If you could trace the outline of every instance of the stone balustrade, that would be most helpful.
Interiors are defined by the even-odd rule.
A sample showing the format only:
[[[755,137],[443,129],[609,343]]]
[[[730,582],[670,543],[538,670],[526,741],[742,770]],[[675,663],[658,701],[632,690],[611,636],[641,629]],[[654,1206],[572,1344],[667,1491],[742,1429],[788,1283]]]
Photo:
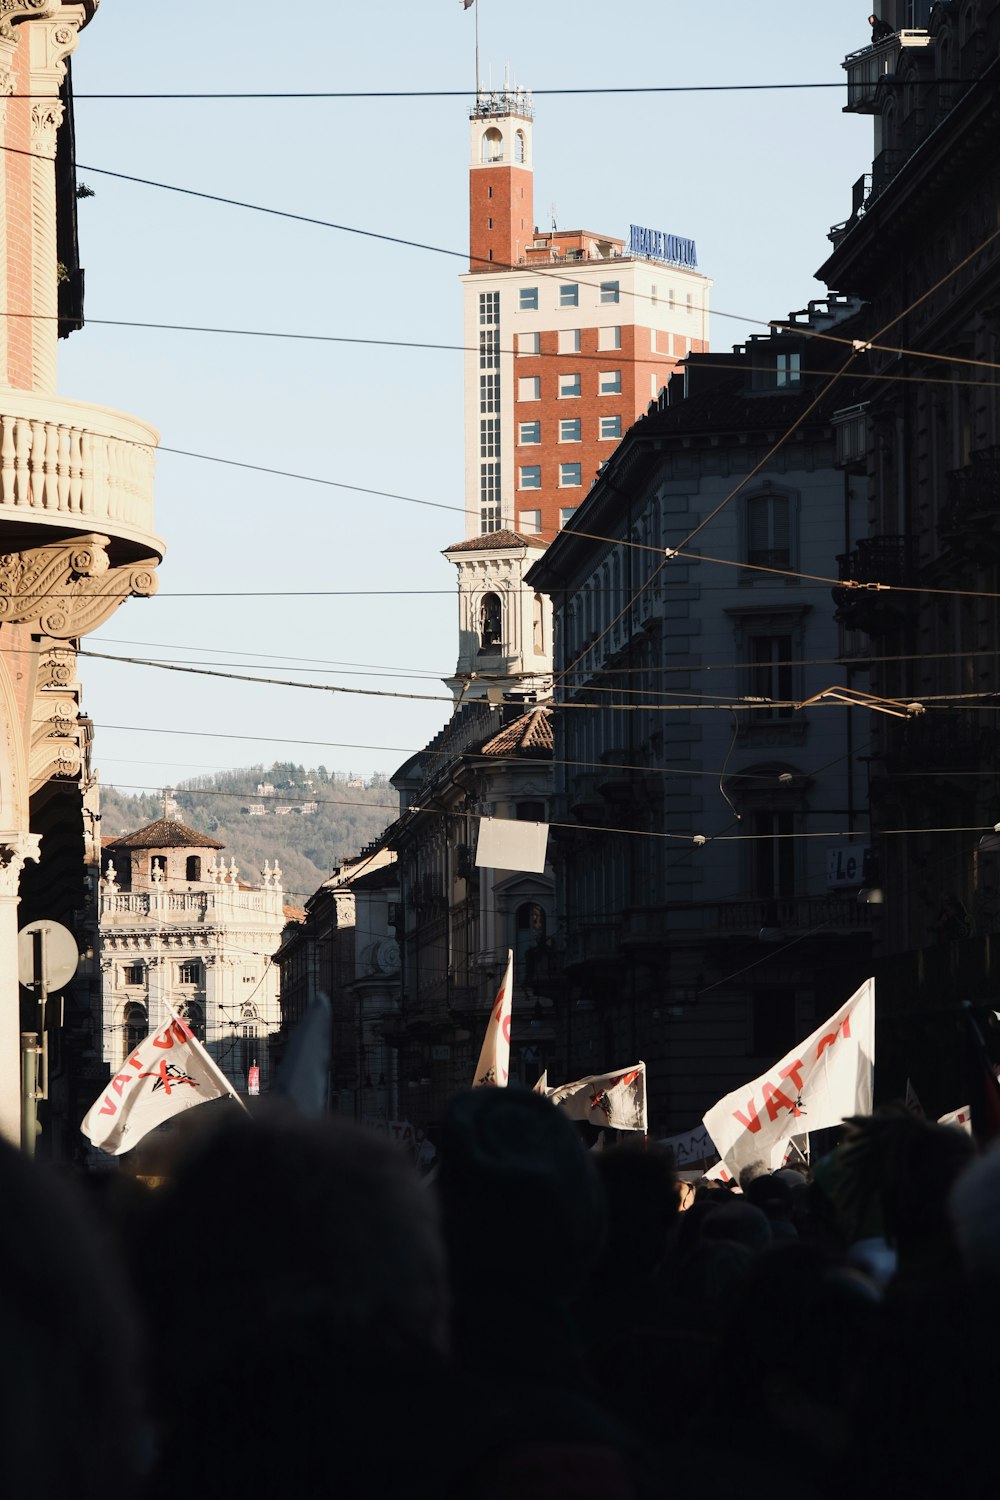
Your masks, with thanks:
[[[22,536],[31,524],[110,536],[113,551],[121,552],[123,560],[162,555],[163,545],[153,531],[153,481],[158,433],[139,418],[63,397],[0,388],[0,536],[14,526]]]

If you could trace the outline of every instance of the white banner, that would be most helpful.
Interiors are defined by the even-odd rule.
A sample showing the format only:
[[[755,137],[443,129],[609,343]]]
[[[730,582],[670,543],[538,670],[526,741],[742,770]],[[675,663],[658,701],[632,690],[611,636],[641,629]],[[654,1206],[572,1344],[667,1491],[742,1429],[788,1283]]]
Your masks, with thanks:
[[[640,1061],[636,1066],[616,1072],[590,1076],[548,1091],[548,1098],[562,1108],[570,1119],[585,1121],[601,1128],[647,1131],[646,1064]]]
[[[771,1171],[781,1167],[789,1140],[806,1132],[837,1126],[846,1116],[871,1113],[874,1058],[874,980],[869,980],[825,1023],[763,1076],[727,1095],[706,1113],[703,1122],[729,1170],[735,1175],[744,1167],[760,1161]]]
[[[475,861],[476,866],[523,872],[544,873],[549,824],[511,819],[500,819],[484,816],[480,818]]]
[[[142,1041],[85,1116],[80,1128],[96,1148],[117,1156],[133,1148],[143,1136],[169,1118],[209,1100],[229,1095],[243,1106],[230,1083],[181,1018],[172,1016],[154,1033]]]
[[[718,1156],[718,1152],[706,1129],[702,1126],[694,1130],[658,1141],[655,1145],[672,1150],[676,1168],[685,1168],[694,1163],[706,1162]]]
[[[507,964],[502,982],[492,1009],[472,1086],[506,1086],[508,1082],[509,1066],[512,993],[513,953],[508,949]]]

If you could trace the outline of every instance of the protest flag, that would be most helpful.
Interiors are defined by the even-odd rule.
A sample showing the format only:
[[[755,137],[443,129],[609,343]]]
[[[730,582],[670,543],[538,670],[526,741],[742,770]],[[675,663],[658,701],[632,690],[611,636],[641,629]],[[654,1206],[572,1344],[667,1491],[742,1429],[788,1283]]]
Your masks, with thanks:
[[[871,1114],[873,1094],[874,1050],[874,980],[867,980],[829,1020],[764,1075],[727,1095],[705,1114],[703,1123],[728,1169],[737,1177],[742,1168],[759,1162],[768,1170],[780,1169],[791,1137],[838,1125],[848,1116]]]
[[[548,1077],[547,1070],[545,1068],[533,1087],[533,1092],[538,1093],[546,1097],[549,1091],[548,1086]]]
[[[157,1031],[143,1039],[84,1117],[80,1128],[94,1146],[112,1155],[121,1155],[134,1147],[150,1130],[176,1115],[205,1102],[228,1095],[245,1108],[228,1079],[181,1018],[171,1013]]]
[[[513,952],[509,949],[503,978],[491,1011],[479,1060],[473,1080],[473,1087],[486,1086],[507,1086],[509,1070],[513,967]]]
[[[330,1080],[331,1018],[330,1000],[324,992],[318,990],[292,1032],[274,1084],[273,1092],[286,1098],[304,1114],[315,1115],[323,1113],[327,1106]]]
[[[584,1121],[601,1128],[609,1128],[647,1132],[646,1079],[646,1065],[641,1061],[633,1067],[600,1075],[592,1075],[550,1090],[548,1098],[563,1110],[570,1119]]]

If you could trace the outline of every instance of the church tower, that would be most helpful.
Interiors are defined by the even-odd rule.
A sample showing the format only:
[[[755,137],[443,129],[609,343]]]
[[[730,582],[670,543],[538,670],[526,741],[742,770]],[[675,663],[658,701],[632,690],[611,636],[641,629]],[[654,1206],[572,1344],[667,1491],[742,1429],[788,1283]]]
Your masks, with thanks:
[[[459,650],[455,676],[445,680],[458,699],[475,700],[536,702],[552,696],[552,620],[551,599],[524,586],[524,575],[540,556],[545,544],[541,539],[503,530],[469,539],[447,548],[443,555],[458,568]]]

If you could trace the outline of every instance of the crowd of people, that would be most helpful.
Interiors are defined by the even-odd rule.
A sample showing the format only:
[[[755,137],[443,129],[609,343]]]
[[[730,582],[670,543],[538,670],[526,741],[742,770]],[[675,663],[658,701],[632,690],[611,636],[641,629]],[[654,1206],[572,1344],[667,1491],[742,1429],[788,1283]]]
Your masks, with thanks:
[[[837,1149],[810,1168],[744,1171],[738,1188],[677,1175],[670,1157],[637,1141],[596,1153],[553,1104],[526,1090],[480,1088],[452,1101],[432,1181],[420,1176],[393,1142],[334,1118],[265,1110],[252,1118],[223,1110],[189,1136],[155,1189],[122,1171],[76,1183],[5,1148],[0,1154],[7,1228],[3,1238],[0,1468],[9,1494],[158,1500],[187,1491],[210,1497],[436,1497],[633,1500],[686,1493],[753,1498],[788,1489],[800,1500],[895,1493],[980,1499],[995,1489],[990,1439],[1000,1264],[1000,1147],[978,1153],[967,1134],[892,1109],[846,1125]]]

